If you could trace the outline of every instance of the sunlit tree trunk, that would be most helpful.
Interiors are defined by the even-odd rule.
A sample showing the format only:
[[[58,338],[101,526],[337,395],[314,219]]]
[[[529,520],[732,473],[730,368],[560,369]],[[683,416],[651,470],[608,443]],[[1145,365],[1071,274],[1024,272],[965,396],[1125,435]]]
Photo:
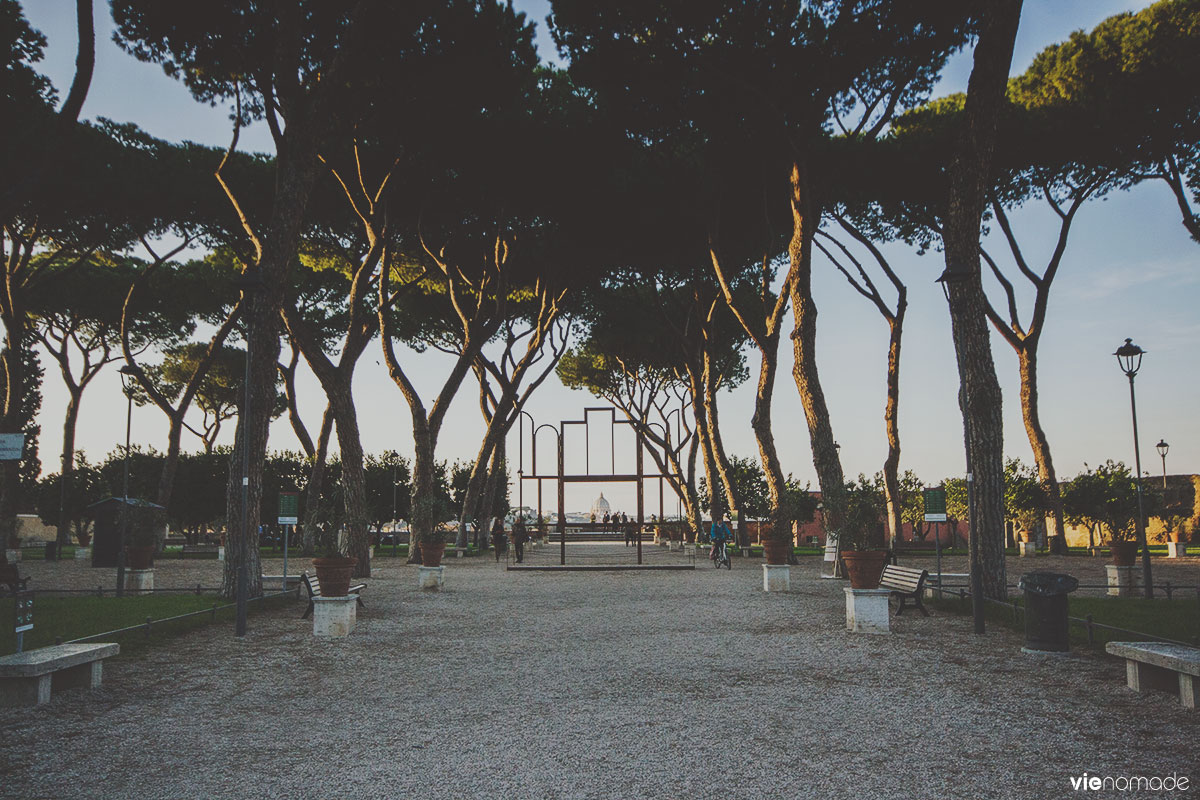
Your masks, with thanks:
[[[790,177],[793,232],[789,245],[789,257],[794,276],[790,289],[794,323],[792,338],[794,354],[793,376],[801,399],[808,427],[814,466],[821,491],[827,493],[842,488],[844,478],[816,362],[817,307],[811,293],[812,251],[812,238],[819,223],[820,213],[811,196],[803,163],[797,161],[793,165]]]

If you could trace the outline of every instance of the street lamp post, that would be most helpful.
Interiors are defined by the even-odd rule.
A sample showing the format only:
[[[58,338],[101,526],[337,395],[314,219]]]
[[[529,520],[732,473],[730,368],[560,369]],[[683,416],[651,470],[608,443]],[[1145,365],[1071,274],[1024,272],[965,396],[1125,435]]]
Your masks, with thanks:
[[[1135,475],[1138,509],[1136,523],[1138,543],[1142,551],[1144,594],[1146,598],[1153,598],[1152,573],[1145,528],[1137,422],[1134,378],[1140,367],[1144,350],[1126,338],[1125,343],[1114,353],[1121,369],[1129,379],[1135,455]]]
[[[127,398],[127,414],[126,437],[124,454],[122,519],[117,558],[117,596],[123,596],[124,586],[125,558],[125,545],[127,537],[128,520],[131,435],[131,425],[133,390],[133,382],[137,374],[137,367],[127,364],[120,368],[119,372],[123,390]]]
[[[1163,480],[1163,485],[1164,491],[1167,487],[1167,477],[1165,461],[1170,445],[1160,438],[1160,442],[1156,444],[1156,448],[1162,460]]]

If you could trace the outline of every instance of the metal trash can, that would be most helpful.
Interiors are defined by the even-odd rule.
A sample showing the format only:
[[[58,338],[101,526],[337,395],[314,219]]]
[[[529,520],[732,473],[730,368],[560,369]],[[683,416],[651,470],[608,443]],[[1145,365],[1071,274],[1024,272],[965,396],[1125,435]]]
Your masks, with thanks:
[[[1026,640],[1024,650],[1039,652],[1069,652],[1068,594],[1078,588],[1078,580],[1070,575],[1048,572],[1031,572],[1022,576],[1017,587],[1024,591]]]
[[[48,561],[54,560],[57,558],[58,548],[58,544],[55,540],[50,542],[46,542],[45,547],[44,559]]]

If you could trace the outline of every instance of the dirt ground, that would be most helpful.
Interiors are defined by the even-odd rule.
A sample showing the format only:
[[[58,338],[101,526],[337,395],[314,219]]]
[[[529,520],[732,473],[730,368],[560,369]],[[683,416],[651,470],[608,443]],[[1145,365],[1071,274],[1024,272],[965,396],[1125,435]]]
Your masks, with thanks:
[[[1166,693],[1139,695],[1125,688],[1123,663],[1087,651],[1048,657],[1021,653],[1021,635],[995,627],[976,637],[970,619],[937,612],[893,617],[891,636],[854,635],[844,630],[844,583],[819,578],[822,563],[811,558],[792,568],[791,593],[764,594],[760,559],[736,559],[728,572],[697,561],[695,571],[516,573],[488,558],[447,560],[445,591],[419,591],[414,567],[378,559],[352,636],[339,640],[315,639],[302,602],[251,616],[248,636],[239,640],[227,624],[212,625],[138,654],[108,660],[101,690],[63,692],[44,707],[0,710],[0,797],[7,798],[623,798],[1008,798],[1189,796],[1200,778],[1195,748],[1200,718]],[[1074,792],[1070,778],[1088,776],[1188,778],[1188,792]],[[156,568],[157,586],[217,586],[220,564],[210,561],[160,561]],[[32,586],[97,585],[102,572],[74,562],[26,563]],[[1009,559],[1010,583],[1030,568],[1067,571],[1086,583],[1104,582],[1100,558]],[[1156,583],[1200,584],[1200,558],[1170,563],[1155,559]],[[554,563],[558,549],[533,548],[529,563]],[[593,561],[630,556],[598,545],[588,552]],[[965,558],[945,559],[944,572],[965,572]],[[685,557],[654,553],[655,563],[687,563]]]

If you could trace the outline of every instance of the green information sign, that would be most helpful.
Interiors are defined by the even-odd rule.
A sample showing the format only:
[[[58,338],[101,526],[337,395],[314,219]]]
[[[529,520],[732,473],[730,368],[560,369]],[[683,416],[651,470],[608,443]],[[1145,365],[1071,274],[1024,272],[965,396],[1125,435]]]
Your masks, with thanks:
[[[15,609],[16,613],[15,620],[15,633],[21,633],[26,632],[33,629],[33,606],[34,596],[32,592],[19,592],[16,596],[16,600]]]
[[[924,522],[947,522],[946,503],[946,492],[943,487],[936,488],[926,488],[923,493],[924,505]]]
[[[299,496],[297,492],[281,492],[279,496],[279,501],[278,524],[283,525],[298,525],[298,498]]]

